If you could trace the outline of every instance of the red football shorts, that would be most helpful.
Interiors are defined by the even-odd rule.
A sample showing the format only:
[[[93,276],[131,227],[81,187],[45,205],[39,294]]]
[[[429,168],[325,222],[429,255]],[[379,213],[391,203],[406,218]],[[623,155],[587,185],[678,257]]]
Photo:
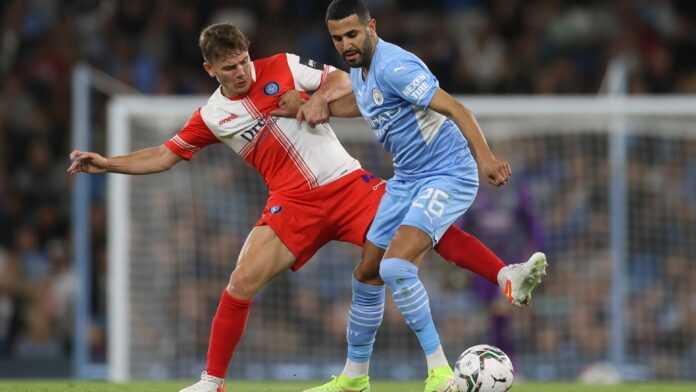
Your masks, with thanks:
[[[366,234],[375,215],[385,190],[385,181],[360,168],[344,176],[335,181],[299,195],[290,196],[279,194],[271,195],[268,199],[261,218],[257,221],[256,226],[269,225],[297,259],[290,269],[297,271],[323,246],[330,241],[335,240],[352,243],[359,246],[364,244]]]

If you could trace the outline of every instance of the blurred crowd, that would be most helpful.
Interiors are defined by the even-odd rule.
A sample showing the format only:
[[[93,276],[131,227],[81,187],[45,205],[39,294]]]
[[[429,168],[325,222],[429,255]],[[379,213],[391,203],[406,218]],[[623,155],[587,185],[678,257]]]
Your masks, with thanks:
[[[75,277],[71,268],[70,179],[64,174],[70,149],[70,81],[73,65],[85,62],[146,94],[209,94],[216,85],[202,70],[196,37],[204,25],[231,20],[250,36],[252,58],[286,51],[312,56],[325,63],[344,65],[336,55],[322,21],[327,1],[297,0],[224,1],[8,0],[0,2],[0,360],[70,357],[72,299]],[[608,61],[621,58],[629,68],[629,93],[696,93],[696,3],[686,0],[648,0],[589,1],[533,0],[437,0],[426,3],[419,1],[369,0],[380,36],[419,54],[440,80],[442,88],[457,94],[595,94],[601,91]],[[605,146],[598,140],[527,141],[533,148],[508,151],[526,175],[506,194],[509,200],[497,200],[484,189],[473,214],[459,222],[482,236],[498,252],[516,260],[525,257],[525,251],[544,247],[555,258],[565,260],[545,288],[534,315],[514,327],[506,320],[506,311],[481,281],[453,282],[432,293],[460,306],[470,306],[474,316],[464,318],[457,324],[466,326],[442,333],[447,341],[466,329],[483,335],[484,331],[499,331],[498,337],[487,338],[520,355],[563,352],[571,358],[600,358],[606,347],[608,268]],[[687,261],[696,255],[693,189],[696,189],[694,142],[674,145],[666,141],[635,140],[636,151],[649,152],[649,159],[636,159],[630,173],[631,207],[641,214],[631,217],[631,291],[640,293],[626,310],[639,323],[632,325],[630,346],[640,356],[646,341],[659,352],[655,368],[668,373],[679,358],[674,352],[696,358],[696,348],[682,343],[694,340],[696,273]],[[99,360],[105,353],[105,209],[102,177],[91,197],[94,203],[91,213],[94,292],[90,354]],[[320,317],[311,293],[299,290],[302,300],[287,307],[296,314]],[[317,323],[334,346],[341,347],[343,327],[335,317]],[[95,97],[92,130],[96,140],[104,137],[104,97]],[[326,301],[335,303],[338,315],[345,308],[346,291],[338,291]],[[523,342],[515,328],[535,328],[537,342]],[[264,328],[288,339],[287,324]],[[568,293],[568,284],[581,279],[584,293]],[[215,250],[239,243],[244,233],[230,243],[220,240],[215,244]],[[574,153],[542,158],[561,146]],[[364,166],[374,168],[384,163],[374,163],[372,154],[363,157]],[[461,305],[463,287],[476,299]],[[568,376],[551,370],[536,377]],[[223,283],[231,263],[220,267]],[[584,154],[588,150],[600,152],[590,161]],[[206,323],[209,321],[208,306],[199,317]],[[504,248],[516,243],[517,254]],[[548,188],[564,183],[562,192]],[[513,236],[514,241],[500,241],[501,236]],[[441,317],[456,317],[440,309]],[[293,289],[292,278],[283,287]],[[501,227],[486,227],[500,221]]]

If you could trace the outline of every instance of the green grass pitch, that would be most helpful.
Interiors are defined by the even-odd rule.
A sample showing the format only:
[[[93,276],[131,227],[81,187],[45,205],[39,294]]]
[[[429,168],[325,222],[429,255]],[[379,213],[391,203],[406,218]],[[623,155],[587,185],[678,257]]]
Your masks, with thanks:
[[[5,381],[0,383],[0,392],[144,392],[178,392],[180,388],[188,385],[186,381],[161,383],[152,382],[144,383],[114,384],[97,382],[50,381],[41,382]],[[513,386],[511,392],[692,392],[696,391],[696,384],[676,383],[641,383],[606,386],[592,386],[577,384],[553,383],[521,383]],[[305,388],[318,385],[321,381],[313,382],[234,382],[227,386],[226,392],[300,392]],[[372,387],[372,392],[423,392],[422,382],[401,383],[389,382],[373,382]]]

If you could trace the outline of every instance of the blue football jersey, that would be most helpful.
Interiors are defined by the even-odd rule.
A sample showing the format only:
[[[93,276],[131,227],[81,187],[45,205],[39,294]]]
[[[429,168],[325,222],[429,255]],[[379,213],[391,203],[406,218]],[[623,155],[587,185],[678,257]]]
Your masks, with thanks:
[[[350,73],[353,91],[360,111],[386,150],[392,154],[396,179],[413,180],[440,174],[451,174],[475,164],[466,139],[453,121],[428,107],[439,85],[438,81],[423,62],[415,55],[395,45],[379,39],[366,80],[363,80],[361,68],[352,68]]]

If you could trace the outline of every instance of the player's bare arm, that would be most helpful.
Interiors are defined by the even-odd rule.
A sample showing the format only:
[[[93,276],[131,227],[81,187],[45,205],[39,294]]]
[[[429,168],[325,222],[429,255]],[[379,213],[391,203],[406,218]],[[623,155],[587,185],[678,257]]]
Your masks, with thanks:
[[[329,106],[330,112],[332,117],[341,117],[345,118],[362,117],[358,107],[355,96],[351,93],[340,98],[330,103]]]
[[[70,175],[82,172],[91,174],[109,172],[127,174],[148,174],[161,172],[169,169],[182,159],[163,145],[136,151],[126,155],[107,158],[97,153],[75,150],[70,154],[71,164],[67,171]]]
[[[300,122],[305,121],[312,127],[322,123],[328,122],[331,115],[329,108],[330,103],[352,92],[349,74],[341,70],[335,70],[330,73],[320,87],[305,104],[300,107],[295,118]]]
[[[353,118],[361,116],[354,95],[351,93],[332,102],[328,105],[331,117]],[[281,98],[279,102],[280,109],[274,111],[272,114],[287,117],[295,117],[300,109],[306,102],[301,96],[299,92],[295,90],[289,90]]]
[[[434,110],[448,117],[454,121],[467,139],[478,162],[479,168],[490,184],[498,186],[506,184],[511,175],[511,171],[510,164],[505,160],[496,158],[490,149],[483,133],[472,111],[470,110],[445,91],[438,88],[430,103],[429,107]]]
[[[352,93],[349,75],[342,70],[334,70],[328,74],[326,79],[319,89],[313,92],[312,96],[307,99],[303,99],[301,93],[295,90],[289,90],[282,96],[278,103],[279,108],[271,112],[272,115],[284,117],[296,117],[299,122],[306,121],[309,125],[313,127],[317,124],[328,122],[330,115],[329,103]]]
[[[352,89],[349,74],[342,70],[336,69],[328,74],[325,81],[321,85],[313,94],[310,100],[322,101],[328,103],[352,93]]]
[[[303,98],[302,93],[297,90],[288,90],[281,96],[278,102],[278,109],[273,110],[270,114],[275,116],[286,117],[295,117],[298,112],[300,107],[305,103],[307,99]]]
[[[296,90],[289,90],[280,97],[279,104],[279,108],[275,110],[270,114],[283,117],[296,117],[297,114],[301,106],[305,104],[306,100],[302,98],[301,93]],[[328,105],[331,117],[353,118],[361,116],[354,95],[351,93],[335,100]]]

